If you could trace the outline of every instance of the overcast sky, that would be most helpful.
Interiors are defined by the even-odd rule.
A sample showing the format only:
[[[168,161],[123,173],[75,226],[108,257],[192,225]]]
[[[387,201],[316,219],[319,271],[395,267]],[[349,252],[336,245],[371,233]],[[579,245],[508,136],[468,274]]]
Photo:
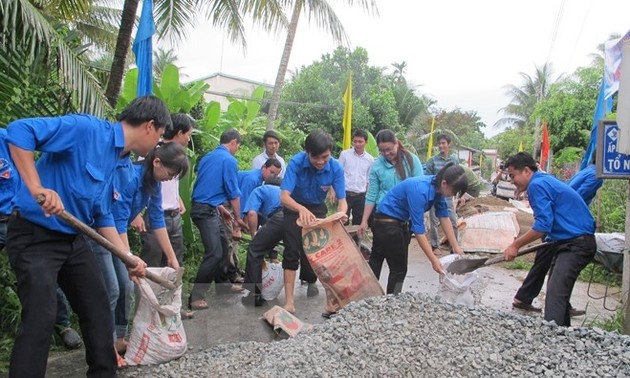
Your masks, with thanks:
[[[435,99],[438,107],[449,110],[457,107],[464,111],[476,111],[486,125],[485,134],[491,136],[501,131],[491,126],[502,116],[497,112],[510,102],[505,95],[505,85],[522,83],[519,72],[534,75],[535,67],[552,61],[555,75],[572,72],[578,67],[590,64],[590,55],[612,34],[623,34],[630,30],[630,0],[430,0],[377,0],[380,16],[375,16],[341,5],[343,1],[329,0],[343,23],[353,48],[364,47],[368,52],[370,65],[385,67],[391,72],[391,63],[406,61],[408,82],[418,86],[418,91]],[[234,75],[270,84],[274,83],[286,34],[272,35],[255,28],[247,30],[247,51],[229,42],[224,33],[208,25],[200,25],[191,30],[186,41],[174,47],[178,57],[178,64],[189,79],[195,79],[218,72]],[[288,68],[293,69],[309,64],[337,48],[332,38],[301,17]]]

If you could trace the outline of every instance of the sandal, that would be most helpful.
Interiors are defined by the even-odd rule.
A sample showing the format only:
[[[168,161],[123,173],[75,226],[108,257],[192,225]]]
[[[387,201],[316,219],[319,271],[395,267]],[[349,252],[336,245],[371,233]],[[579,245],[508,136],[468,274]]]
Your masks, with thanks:
[[[326,311],[322,313],[321,316],[326,319],[330,319],[332,316],[337,314],[337,312],[334,312]]]
[[[207,302],[203,299],[198,300],[194,301],[193,301],[189,303],[189,308],[192,310],[204,310],[209,308],[209,306]]]
[[[538,312],[542,312],[542,309],[538,307],[518,301],[514,300],[516,301],[513,301],[512,306],[513,308],[520,309],[525,311]]]
[[[117,354],[116,353],[117,359],[117,368],[119,369],[123,369],[128,367],[128,366],[124,359],[121,355]]]
[[[180,313],[181,317],[182,320],[193,319],[194,317],[194,313],[193,311],[189,311],[182,309]]]

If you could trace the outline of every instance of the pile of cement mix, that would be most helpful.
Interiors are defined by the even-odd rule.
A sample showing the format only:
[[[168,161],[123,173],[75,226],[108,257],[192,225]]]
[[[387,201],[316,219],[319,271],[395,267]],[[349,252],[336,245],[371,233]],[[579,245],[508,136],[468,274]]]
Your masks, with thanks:
[[[294,338],[265,344],[252,342],[222,345],[197,353],[190,353],[179,359],[159,366],[129,369],[120,373],[124,377],[386,377],[465,377],[478,376],[507,377],[573,376],[590,377],[630,377],[630,337],[604,331],[596,328],[560,327],[540,319],[485,308],[452,305],[433,297],[417,294],[403,293],[396,296],[376,297],[350,304],[325,323],[314,327],[313,331],[301,334]],[[258,327],[259,323],[242,325],[242,327]]]

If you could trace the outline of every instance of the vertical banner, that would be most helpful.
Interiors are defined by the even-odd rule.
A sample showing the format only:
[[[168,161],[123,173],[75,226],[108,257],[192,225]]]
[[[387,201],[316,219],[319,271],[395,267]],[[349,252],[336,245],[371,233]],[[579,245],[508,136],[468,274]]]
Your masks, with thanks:
[[[617,152],[624,154],[630,154],[630,71],[630,39],[623,42],[623,57],[620,67],[620,77],[617,110],[617,122],[619,129],[619,136],[617,148]]]
[[[623,53],[623,42],[629,40],[630,40],[630,30],[623,37],[605,42],[604,47],[604,71],[605,93],[605,98],[608,99],[619,89],[619,82],[621,74],[621,68]]]
[[[344,108],[343,119],[342,124],[344,132],[343,135],[343,149],[349,149],[351,145],[352,137],[352,97],[352,74],[349,74],[348,80],[345,92],[343,96]]]
[[[155,26],[153,16],[153,4],[152,0],[143,0],[141,15],[139,24],[132,48],[136,58],[136,65],[138,69],[138,79],[137,96],[152,95],[152,53],[152,37],[155,32]]]
[[[542,136],[542,143],[540,163],[540,168],[546,171],[549,171],[546,167],[547,161],[549,158],[550,145],[548,131],[547,123],[543,121]]]
[[[427,160],[428,160],[432,157],[433,143],[433,135],[435,123],[435,116],[433,116],[431,126],[431,130],[430,130],[428,147],[427,154]]]
[[[612,97],[606,98],[605,93],[606,84],[603,78],[596,102],[596,105],[594,113],[591,134],[590,141],[580,166],[580,170],[586,168],[589,164],[597,144],[598,124],[612,108]]]

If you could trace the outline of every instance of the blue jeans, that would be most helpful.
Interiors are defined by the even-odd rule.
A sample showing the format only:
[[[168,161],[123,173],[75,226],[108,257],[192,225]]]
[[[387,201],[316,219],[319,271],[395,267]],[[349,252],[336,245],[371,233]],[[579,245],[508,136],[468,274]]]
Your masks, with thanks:
[[[129,277],[127,268],[121,260],[106,249],[88,237],[83,236],[89,249],[95,254],[98,265],[102,273],[107,291],[112,323],[115,329],[115,337],[120,338],[125,337],[127,330],[129,309],[130,311],[133,295],[133,284]]]

